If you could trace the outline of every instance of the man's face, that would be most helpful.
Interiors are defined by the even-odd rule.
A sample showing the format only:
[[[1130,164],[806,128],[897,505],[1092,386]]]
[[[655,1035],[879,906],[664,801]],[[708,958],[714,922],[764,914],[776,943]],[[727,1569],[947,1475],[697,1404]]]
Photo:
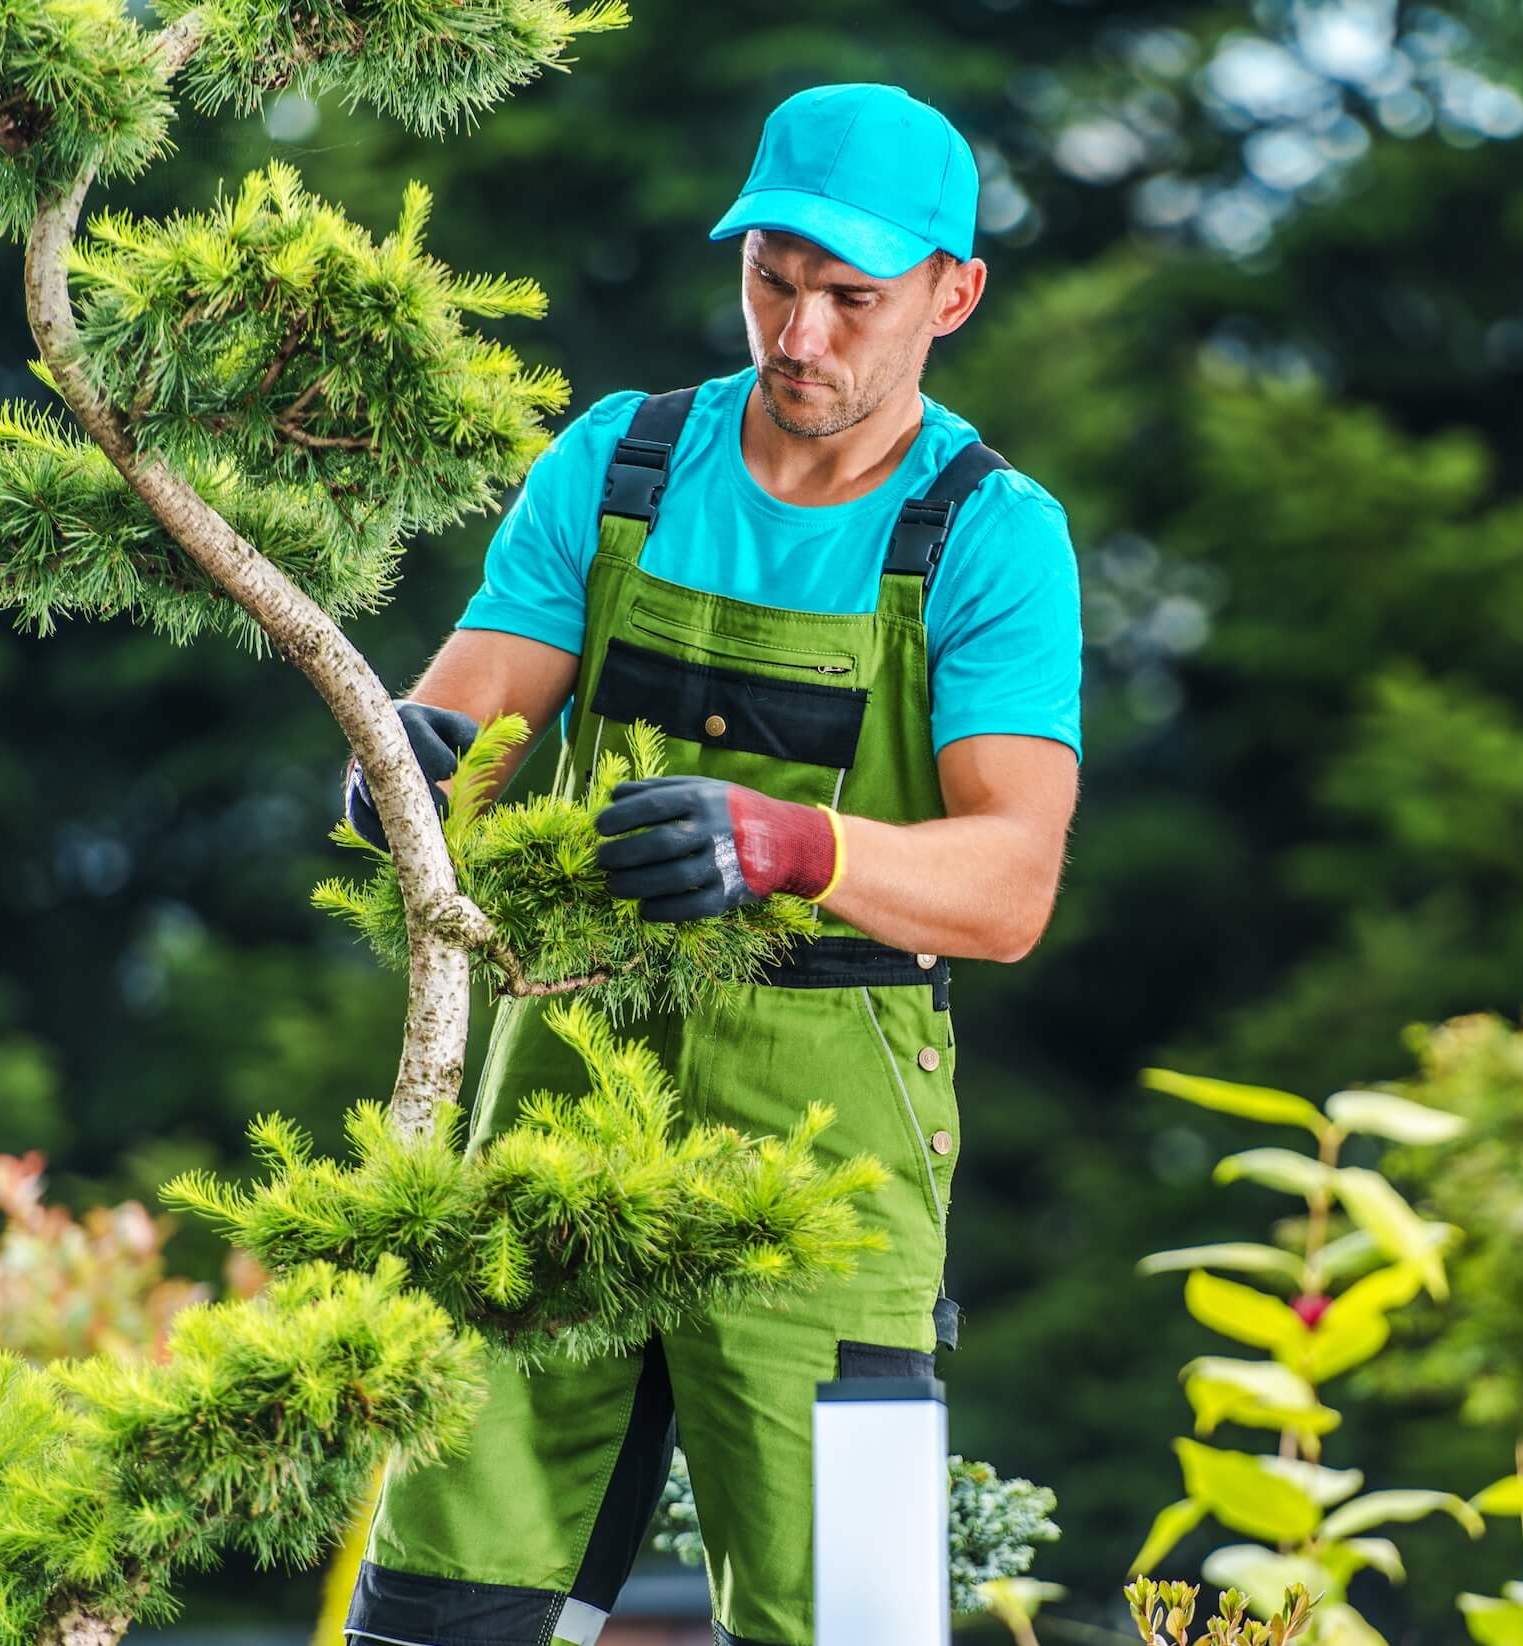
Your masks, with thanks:
[[[918,381],[933,335],[938,291],[920,264],[892,280],[875,279],[834,258],[812,241],[782,231],[750,231],[745,237],[742,300],[749,346],[764,407],[779,428],[796,435],[819,437],[839,433],[866,418],[905,380]]]

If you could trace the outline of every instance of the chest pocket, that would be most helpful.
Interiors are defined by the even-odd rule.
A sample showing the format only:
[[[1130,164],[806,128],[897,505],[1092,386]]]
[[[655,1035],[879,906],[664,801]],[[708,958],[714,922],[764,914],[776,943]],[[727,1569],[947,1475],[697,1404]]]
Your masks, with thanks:
[[[759,662],[769,669],[786,671],[784,678],[802,678],[851,674],[858,662],[854,654],[783,646],[683,622],[635,603],[629,618],[631,628],[697,654],[697,661],[733,664]]]
[[[723,665],[686,660],[615,637],[610,638],[591,704],[592,712],[623,723],[644,718],[671,735],[713,748],[727,748],[787,761],[838,769],[853,765],[869,693],[866,688],[827,684],[811,679],[774,678]],[[758,656],[758,663],[775,666],[777,659]],[[705,636],[706,641],[727,644],[721,637]]]

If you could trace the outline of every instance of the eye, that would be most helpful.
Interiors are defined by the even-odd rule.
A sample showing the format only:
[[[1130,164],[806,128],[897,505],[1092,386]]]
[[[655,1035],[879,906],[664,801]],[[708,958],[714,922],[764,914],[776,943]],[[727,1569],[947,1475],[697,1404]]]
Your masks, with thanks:
[[[853,297],[843,294],[838,294],[838,299],[843,306],[856,309],[869,307],[872,300],[868,298],[861,298]]]

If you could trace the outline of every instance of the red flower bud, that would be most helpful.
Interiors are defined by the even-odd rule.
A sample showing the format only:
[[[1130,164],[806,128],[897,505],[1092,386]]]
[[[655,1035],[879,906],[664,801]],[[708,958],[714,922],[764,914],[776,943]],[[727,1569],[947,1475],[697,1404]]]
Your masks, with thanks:
[[[1308,1328],[1315,1328],[1320,1319],[1332,1302],[1329,1296],[1321,1294],[1305,1294],[1295,1297],[1290,1305]]]

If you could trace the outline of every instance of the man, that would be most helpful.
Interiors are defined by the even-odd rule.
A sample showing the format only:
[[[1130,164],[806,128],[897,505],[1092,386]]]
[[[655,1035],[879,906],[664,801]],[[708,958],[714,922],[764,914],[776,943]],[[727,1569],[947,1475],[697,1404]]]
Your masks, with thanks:
[[[689,1321],[633,1357],[496,1375],[469,1457],[386,1482],[347,1624],[352,1640],[424,1646],[589,1646],[632,1564],[668,1467],[673,1410],[688,1457],[712,1585],[716,1641],[728,1646],[804,1646],[812,1640],[809,1418],[817,1381],[838,1376],[929,1373],[936,1341],[955,1342],[956,1309],[942,1294],[946,1210],[958,1143],[947,956],[1019,961],[1050,919],[1078,787],[1080,643],[1077,575],[1061,507],[917,387],[931,342],[964,324],[983,294],[987,266],[972,254],[978,173],[968,145],[940,114],[895,87],[841,84],[798,93],[769,116],[747,185],[710,237],[743,236],[742,299],[753,367],[674,396],[611,395],[572,423],[536,465],[487,552],[484,583],[402,711],[426,771],[445,779],[473,722],[516,709],[537,733],[564,714],[557,788],[575,794],[637,716],[667,730],[670,776],[622,785],[597,820],[611,888],[655,921],[695,920],[783,889],[814,901],[820,937],[718,1007],[638,1023],[682,1092],[686,1116],[779,1133],[812,1098],[837,1108],[824,1151],[876,1153],[894,1175],[865,1211],[890,1248],[790,1306]],[[472,1120],[471,1147],[512,1123],[518,1095],[540,1088],[585,1091],[585,1073],[527,998],[499,1011]],[[351,788],[350,815],[374,831],[362,789]]]

